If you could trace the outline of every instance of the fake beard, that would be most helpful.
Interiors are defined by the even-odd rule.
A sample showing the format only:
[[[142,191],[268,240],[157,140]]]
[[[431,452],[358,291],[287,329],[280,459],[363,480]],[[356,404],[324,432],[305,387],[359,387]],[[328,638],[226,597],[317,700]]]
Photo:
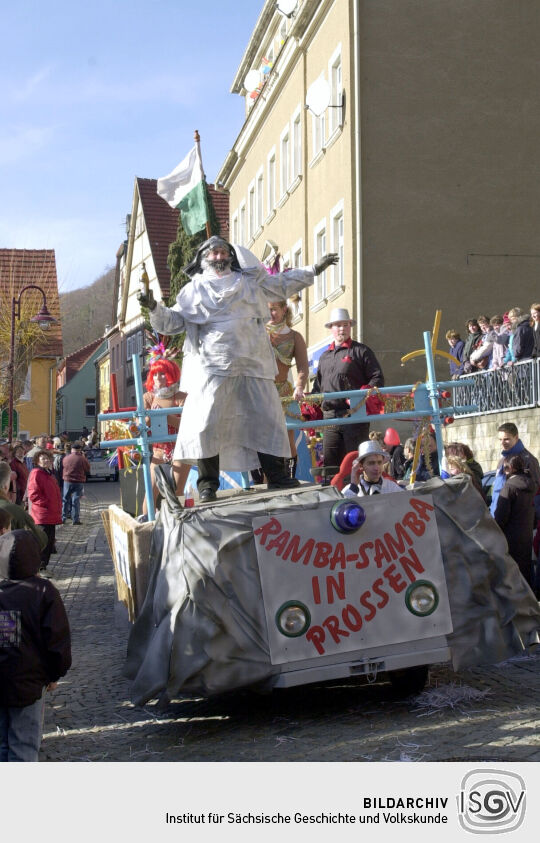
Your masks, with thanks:
[[[205,258],[202,262],[203,269],[209,269],[217,273],[222,274],[228,271],[231,266],[232,260],[231,258],[223,260],[215,260],[211,261]]]

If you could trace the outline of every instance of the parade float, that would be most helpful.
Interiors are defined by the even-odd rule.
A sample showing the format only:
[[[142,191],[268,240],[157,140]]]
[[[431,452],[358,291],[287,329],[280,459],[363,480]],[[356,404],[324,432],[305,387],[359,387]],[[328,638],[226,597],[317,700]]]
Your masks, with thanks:
[[[336,487],[304,481],[298,489],[268,492],[265,487],[247,486],[218,492],[218,502],[187,507],[174,493],[168,466],[157,467],[156,476],[161,499],[157,514],[151,505],[149,446],[163,440],[166,410],[144,410],[138,358],[133,357],[137,406],[131,414],[132,442],[120,439],[103,442],[108,447],[137,447],[149,506],[149,523],[141,524],[117,506],[103,514],[116,571],[119,599],[126,603],[133,625],[129,638],[126,673],[133,683],[132,700],[139,705],[157,697],[164,703],[182,693],[213,694],[251,686],[263,690],[354,677],[375,681],[388,678],[401,693],[419,692],[425,683],[430,663],[451,662],[456,671],[484,663],[498,663],[539,643],[540,607],[508,552],[506,540],[467,476],[413,483],[400,494],[344,499]],[[450,404],[454,382],[436,382],[431,334],[424,333],[424,347],[428,373],[427,382],[387,388],[377,396],[385,409],[385,422],[393,419],[415,423],[420,442],[434,431],[442,465],[442,429],[462,408]],[[348,392],[352,414],[340,421],[344,424],[372,419],[365,407],[374,390]],[[313,432],[336,420],[304,421],[298,405],[289,404],[287,425],[295,429],[309,428]],[[99,417],[127,422],[125,410]],[[310,400],[330,399],[343,393],[331,393]]]

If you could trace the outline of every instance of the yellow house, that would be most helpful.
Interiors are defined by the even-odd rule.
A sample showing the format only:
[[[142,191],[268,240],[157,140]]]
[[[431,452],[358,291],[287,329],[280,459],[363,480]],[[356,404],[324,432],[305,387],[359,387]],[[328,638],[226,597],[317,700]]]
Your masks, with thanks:
[[[289,266],[313,264],[326,250],[340,253],[340,265],[325,272],[295,305],[297,328],[305,337],[313,364],[330,337],[324,326],[331,307],[346,307],[357,323],[353,335],[375,350],[389,384],[411,383],[426,376],[423,362],[399,366],[402,355],[422,345],[422,331],[431,330],[436,308],[443,311],[439,348],[448,349],[443,332],[452,327],[466,335],[465,320],[483,314],[491,316],[538,301],[540,196],[535,178],[540,169],[538,89],[538,4],[510,0],[457,0],[451,3],[428,0],[265,0],[230,89],[245,100],[245,119],[216,179],[230,194],[231,240],[249,248],[262,260],[274,243]],[[449,377],[447,361],[438,364],[439,376]]]
[[[97,376],[98,388],[98,413],[107,412],[111,407],[110,372],[110,354],[107,347],[103,354],[98,358],[96,362],[98,374]],[[98,429],[100,433],[100,437],[103,439],[106,427],[106,422],[98,422]]]
[[[43,433],[53,433],[55,429],[56,405],[56,371],[63,352],[58,288],[54,250],[0,249],[0,322],[2,337],[2,409],[6,411],[3,421],[7,423],[8,387],[6,372],[10,350],[9,338],[14,312],[15,334],[16,343],[21,320],[28,319],[37,314],[46,299],[46,305],[50,313],[56,320],[42,336],[33,350],[31,361],[24,380],[15,379],[14,408],[17,415],[13,438],[27,438]],[[3,424],[2,434],[6,436],[6,431]]]

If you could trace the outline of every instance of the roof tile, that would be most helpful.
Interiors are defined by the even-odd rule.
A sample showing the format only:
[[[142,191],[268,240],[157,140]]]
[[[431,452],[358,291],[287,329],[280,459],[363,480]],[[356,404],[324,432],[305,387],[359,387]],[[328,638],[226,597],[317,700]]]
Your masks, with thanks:
[[[61,357],[63,353],[61,319],[56,268],[54,250],[0,249],[0,305],[11,309],[13,298],[19,298],[23,288],[29,285],[39,286],[44,291],[48,310],[58,322],[52,324],[42,340],[36,348],[34,357]],[[44,302],[41,294],[37,291],[26,291],[20,303],[35,302],[36,314]]]
[[[95,351],[104,341],[104,337],[100,337],[64,358],[64,362],[66,369],[66,383],[68,383],[75,374],[81,370],[87,361]]]

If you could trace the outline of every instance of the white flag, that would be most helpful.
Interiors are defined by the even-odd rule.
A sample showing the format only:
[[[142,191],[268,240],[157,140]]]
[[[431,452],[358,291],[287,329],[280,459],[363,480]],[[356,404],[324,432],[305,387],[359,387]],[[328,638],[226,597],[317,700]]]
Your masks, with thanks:
[[[180,210],[183,226],[187,234],[192,234],[204,228],[208,218],[204,180],[198,147],[194,146],[182,162],[168,175],[157,180],[157,194],[171,206]]]

